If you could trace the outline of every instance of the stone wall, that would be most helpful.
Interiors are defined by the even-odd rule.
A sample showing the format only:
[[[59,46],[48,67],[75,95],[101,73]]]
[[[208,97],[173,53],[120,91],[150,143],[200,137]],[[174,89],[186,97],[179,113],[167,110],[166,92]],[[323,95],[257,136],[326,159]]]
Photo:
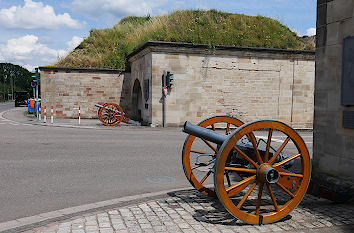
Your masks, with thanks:
[[[139,70],[149,70],[148,66],[151,61],[151,99],[147,102],[152,108],[145,111],[145,121],[157,126],[162,125],[162,110],[161,77],[164,70],[168,70],[174,73],[174,83],[166,99],[166,126],[175,126],[183,124],[186,120],[196,123],[208,117],[218,115],[231,115],[237,117],[246,122],[261,119],[271,119],[283,121],[297,128],[312,128],[313,118],[314,62],[314,52],[299,51],[295,53],[287,50],[247,49],[235,49],[208,51],[199,48],[183,46],[176,47],[160,44],[156,46],[148,46],[135,54],[130,59],[132,66],[132,77],[136,77],[138,64],[145,68]],[[144,78],[150,77],[150,72],[146,72]]]
[[[151,123],[152,121],[151,117],[152,103],[152,94],[151,89],[152,85],[157,85],[156,83],[152,84],[151,79],[151,69],[152,57],[151,52],[147,54],[143,54],[137,59],[131,59],[131,77],[129,81],[127,81],[127,89],[129,89],[129,103],[126,109],[128,115],[133,119],[147,123]],[[141,111],[141,115],[139,117],[139,111]],[[134,93],[134,84],[136,88]],[[143,91],[147,88],[147,92]],[[148,80],[147,82],[143,80]],[[139,93],[136,92],[140,92],[140,96]]]
[[[343,39],[349,36],[354,36],[354,0],[318,0],[317,9],[317,38],[316,61],[315,100],[314,137],[313,177],[327,177],[326,183],[330,185],[337,184],[354,183],[354,129],[344,128],[342,124],[343,114],[344,110],[354,111],[354,106],[345,106],[341,104],[342,55],[343,49]]]
[[[124,73],[119,70],[95,69],[76,69],[66,68],[44,67],[40,67],[41,74],[41,91],[42,107],[47,106],[47,110],[53,105],[55,118],[78,118],[78,107],[81,106],[81,114],[82,118],[96,118],[98,109],[93,105],[96,103],[101,103],[113,102],[122,105],[122,107],[126,106],[124,97],[121,94],[127,91],[123,87],[123,78],[129,79],[129,73]]]

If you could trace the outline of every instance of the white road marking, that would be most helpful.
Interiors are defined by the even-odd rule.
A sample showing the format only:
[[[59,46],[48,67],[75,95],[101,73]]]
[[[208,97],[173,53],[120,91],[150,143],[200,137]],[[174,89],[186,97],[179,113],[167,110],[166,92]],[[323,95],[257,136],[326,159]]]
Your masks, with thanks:
[[[272,138],[271,140],[277,142],[282,143],[285,141],[283,140]],[[268,137],[261,136],[257,136],[255,137],[263,139],[267,141],[268,139]],[[304,140],[306,144],[312,144],[313,142],[314,141],[309,141],[309,142]],[[294,143],[290,141],[289,143]]]
[[[9,111],[13,109],[8,109],[10,110],[6,110],[2,112],[0,112],[0,120],[3,121],[7,122],[8,124],[15,125],[21,125],[30,126],[34,126],[31,124],[22,123],[10,120],[3,117],[4,114]]]

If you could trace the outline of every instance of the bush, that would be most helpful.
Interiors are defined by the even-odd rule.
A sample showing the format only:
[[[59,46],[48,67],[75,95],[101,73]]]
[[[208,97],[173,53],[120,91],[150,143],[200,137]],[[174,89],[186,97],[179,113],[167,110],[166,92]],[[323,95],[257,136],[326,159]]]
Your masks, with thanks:
[[[139,46],[150,40],[174,42],[180,42],[208,44],[211,48],[217,45],[225,45],[290,49],[314,49],[313,45],[309,45],[304,42],[293,32],[289,28],[282,24],[277,20],[262,16],[249,16],[241,14],[237,14],[227,13],[215,10],[183,10],[179,11],[175,11],[167,15],[151,17],[150,16],[142,17],[131,16],[124,18],[111,29],[91,29],[89,37],[84,40],[77,48],[64,58],[60,60],[54,65],[68,67],[90,67],[120,69],[124,69],[126,56]]]

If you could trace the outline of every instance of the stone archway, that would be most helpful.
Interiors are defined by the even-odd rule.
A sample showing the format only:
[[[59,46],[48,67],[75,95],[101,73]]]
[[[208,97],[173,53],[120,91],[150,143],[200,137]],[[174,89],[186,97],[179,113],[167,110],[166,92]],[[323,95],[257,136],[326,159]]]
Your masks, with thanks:
[[[132,97],[132,114],[133,112],[132,118],[137,121],[142,121],[142,113],[143,105],[142,96],[142,92],[140,83],[138,79],[136,79],[133,86]]]

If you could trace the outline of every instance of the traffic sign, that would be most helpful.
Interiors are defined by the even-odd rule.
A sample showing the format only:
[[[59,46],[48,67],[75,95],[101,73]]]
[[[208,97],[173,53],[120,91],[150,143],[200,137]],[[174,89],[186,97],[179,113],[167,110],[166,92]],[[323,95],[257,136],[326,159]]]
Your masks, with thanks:
[[[163,87],[163,92],[165,96],[166,98],[167,96],[168,91],[166,87]]]
[[[33,88],[36,87],[37,83],[36,85],[36,82],[31,82],[31,85]]]

